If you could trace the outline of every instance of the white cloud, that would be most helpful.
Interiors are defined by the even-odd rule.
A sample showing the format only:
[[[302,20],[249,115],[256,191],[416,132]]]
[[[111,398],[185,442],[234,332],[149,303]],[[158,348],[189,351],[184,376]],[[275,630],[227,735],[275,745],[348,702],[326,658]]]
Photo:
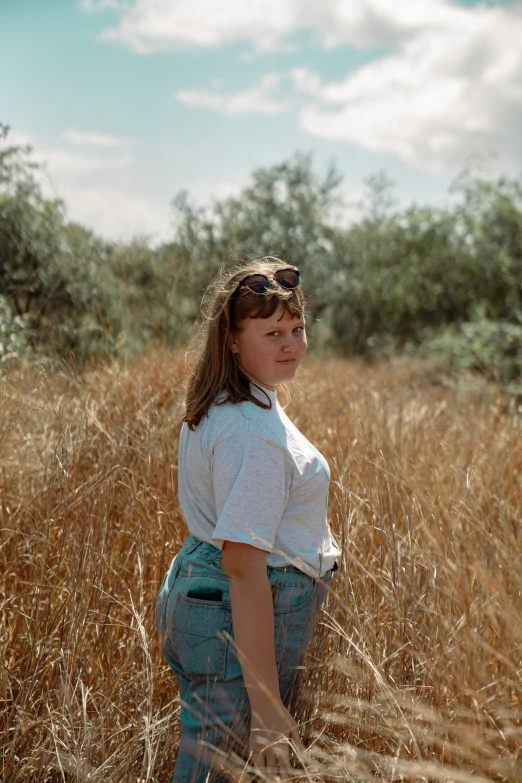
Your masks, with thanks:
[[[522,165],[519,131],[522,113],[522,18],[499,9],[482,9],[463,18],[459,10],[445,28],[432,29],[428,27],[403,45],[398,53],[370,62],[338,83],[323,83],[317,74],[301,69],[293,72],[294,84],[298,90],[315,98],[315,102],[303,108],[301,118],[302,127],[315,136],[349,142],[368,150],[390,152],[427,171],[436,172],[459,165],[472,152],[498,151],[500,166]]]
[[[100,235],[108,239],[123,241],[130,241],[133,237],[147,235],[155,242],[167,241],[173,236],[169,225],[170,213],[168,205],[154,203],[151,199],[134,195],[118,188],[107,188],[98,186],[79,186],[68,183],[58,187],[57,194],[66,202],[68,219],[93,228]]]
[[[192,47],[212,48],[238,41],[251,41],[259,52],[273,50],[281,44],[283,38],[293,31],[299,16],[299,12],[305,0],[258,0],[252,3],[241,0],[171,0],[134,0],[133,4],[120,12],[119,26],[105,29],[102,33],[102,39],[123,42],[139,53],[147,53],[172,49]]]
[[[315,99],[301,110],[301,125],[311,134],[327,139],[345,141],[371,151],[392,153],[426,172],[436,173],[460,166],[470,154],[493,152],[497,154],[499,171],[522,166],[519,131],[522,117],[522,16],[506,8],[488,8],[482,6],[470,12],[455,7],[435,25],[427,23],[401,44],[398,52],[373,61],[346,76],[342,82],[324,83],[318,75],[305,68],[294,70],[292,74],[296,90]]]
[[[312,72],[309,68],[305,67],[293,69],[290,74],[294,84],[294,86],[298,91],[319,99],[324,99],[325,87],[320,77]]]
[[[116,154],[112,153],[94,153],[65,145],[59,146],[50,146],[42,145],[34,136],[21,132],[10,132],[7,140],[9,144],[20,145],[29,145],[33,147],[35,160],[41,163],[43,167],[42,178],[49,182],[56,175],[60,177],[70,177],[86,176],[100,172],[121,172],[127,170],[135,159],[131,153]],[[68,132],[64,132],[61,137],[67,140]]]
[[[128,4],[119,0],[81,0],[80,7],[87,12],[96,12],[110,10],[124,11]]]
[[[119,3],[114,0],[84,0],[84,7],[89,10],[113,8],[120,18],[117,26],[104,29],[102,39],[122,42],[141,53],[146,53],[191,47],[214,48],[236,42],[248,42],[258,51],[285,50],[294,45],[288,39],[298,30],[312,31],[321,45],[327,48],[348,44],[358,47],[376,45],[393,46],[413,36],[428,23],[434,28],[443,27],[459,12],[465,17],[469,12],[458,8],[447,0],[403,0],[393,3],[388,0],[322,0],[321,4],[313,0],[257,0],[253,3],[240,0],[131,0],[127,3]]]
[[[199,206],[208,206],[212,199],[223,200],[229,198],[238,196],[242,189],[247,186],[249,180],[247,175],[237,177],[232,180],[196,180],[187,184],[187,189],[189,193],[189,197]]]
[[[62,139],[70,144],[77,146],[88,146],[105,149],[119,148],[129,146],[133,144],[133,138],[90,132],[80,131],[73,128],[62,133]]]
[[[133,160],[133,156],[129,154],[114,156],[106,156],[91,154],[62,147],[51,147],[43,150],[38,150],[38,155],[42,155],[46,166],[51,173],[60,175],[83,176],[97,172],[112,171],[122,171],[128,168]]]
[[[455,6],[446,0],[399,0],[395,3],[388,0],[328,0],[323,4],[312,5],[302,0],[303,26],[313,28],[324,48],[332,48],[347,44],[359,48],[371,46],[396,46],[410,39],[429,25],[434,30],[443,28],[455,14],[461,14],[464,18],[468,12]]]
[[[266,74],[261,80],[259,84],[247,90],[232,94],[221,94],[204,90],[181,90],[176,93],[176,97],[183,103],[188,106],[214,109],[223,113],[233,115],[249,113],[258,113],[268,115],[273,115],[284,111],[286,107],[285,103],[274,98],[271,94],[279,88],[280,78],[278,74]]]
[[[61,146],[47,146],[40,143],[34,136],[25,133],[15,132],[9,134],[7,141],[9,145],[31,145],[34,151],[32,158],[43,163],[43,167],[36,175],[46,197],[63,199],[68,219],[81,223],[105,238],[126,241],[135,236],[146,235],[156,242],[165,241],[172,237],[169,203],[161,203],[152,197],[133,194],[130,190],[130,168],[134,157],[129,154],[96,154],[65,145]],[[66,138],[68,134],[63,132],[62,138]]]

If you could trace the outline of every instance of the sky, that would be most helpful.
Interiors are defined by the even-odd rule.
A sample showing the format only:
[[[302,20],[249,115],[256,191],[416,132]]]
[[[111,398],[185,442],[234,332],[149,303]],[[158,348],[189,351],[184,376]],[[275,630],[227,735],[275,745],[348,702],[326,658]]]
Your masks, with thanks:
[[[32,144],[37,160],[45,161],[44,186],[48,194],[64,199],[68,216],[112,240],[127,241],[138,234],[158,243],[173,236],[172,197],[185,188],[196,205],[239,193],[249,182],[252,169],[282,162],[298,151],[312,152],[314,170],[321,177],[333,161],[343,177],[340,195],[349,203],[361,198],[365,178],[384,169],[395,185],[398,204],[447,202],[449,185],[466,165],[492,177],[501,173],[518,178],[522,165],[522,0],[282,0],[0,0],[0,121],[10,125],[10,141]]]

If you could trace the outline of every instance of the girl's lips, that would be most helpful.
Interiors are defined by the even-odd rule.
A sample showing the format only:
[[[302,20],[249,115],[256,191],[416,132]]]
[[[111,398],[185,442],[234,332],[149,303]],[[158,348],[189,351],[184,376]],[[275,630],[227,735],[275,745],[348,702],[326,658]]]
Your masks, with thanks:
[[[284,360],[279,360],[278,359],[279,363],[292,364],[296,362],[296,359],[294,358],[290,359]]]

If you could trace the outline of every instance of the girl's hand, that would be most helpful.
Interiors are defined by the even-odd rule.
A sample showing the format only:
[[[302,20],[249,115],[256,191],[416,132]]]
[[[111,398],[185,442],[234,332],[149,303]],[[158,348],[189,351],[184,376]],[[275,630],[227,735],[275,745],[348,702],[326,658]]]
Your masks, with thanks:
[[[266,773],[277,773],[283,778],[290,769],[290,752],[289,738],[298,749],[305,749],[300,738],[297,724],[281,701],[273,700],[262,706],[257,710],[253,708],[251,720],[249,745],[250,759],[255,766]]]

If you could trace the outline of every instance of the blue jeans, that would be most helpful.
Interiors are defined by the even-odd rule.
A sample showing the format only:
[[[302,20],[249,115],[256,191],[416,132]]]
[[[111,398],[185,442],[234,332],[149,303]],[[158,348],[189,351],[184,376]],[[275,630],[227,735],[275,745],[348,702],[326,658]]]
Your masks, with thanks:
[[[222,551],[190,534],[172,562],[159,592],[156,613],[156,623],[162,651],[178,682],[181,702],[180,724],[181,732],[179,749],[172,783],[204,783],[212,766],[215,782],[229,780],[219,769],[219,756],[212,762],[212,752],[208,746],[218,747],[223,753],[234,752],[244,758],[248,753],[250,706],[239,662],[234,650],[229,581],[220,564]],[[274,638],[281,699],[288,707],[300,686],[300,671],[315,623],[316,616],[325,598],[332,575],[330,570],[321,580],[323,584],[293,567],[275,568],[267,566],[274,604]]]

